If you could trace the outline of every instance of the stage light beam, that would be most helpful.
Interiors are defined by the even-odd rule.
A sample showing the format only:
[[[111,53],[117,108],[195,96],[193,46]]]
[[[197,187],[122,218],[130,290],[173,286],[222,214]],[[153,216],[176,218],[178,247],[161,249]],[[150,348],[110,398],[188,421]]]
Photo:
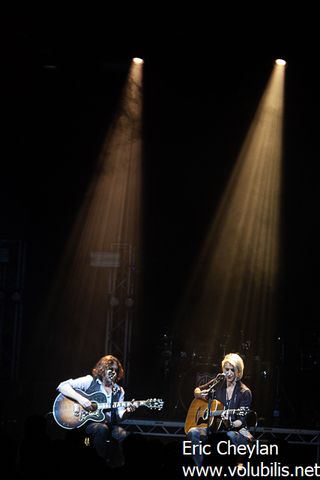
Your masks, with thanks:
[[[223,349],[241,351],[243,340],[249,339],[260,359],[268,360],[272,357],[278,310],[278,297],[281,233],[280,226],[282,170],[284,91],[284,67],[275,64],[270,78],[243,145],[202,250],[178,321],[189,325],[189,336],[210,345],[212,357],[223,356]],[[253,368],[256,359],[252,356],[247,362],[247,369]]]
[[[115,318],[112,325],[108,324],[108,312],[111,304],[117,299],[116,305],[119,316],[124,315],[120,307],[128,314],[128,298],[133,298],[138,286],[133,284],[133,268],[137,268],[140,253],[141,183],[142,140],[141,135],[142,110],[142,62],[132,61],[126,84],[114,120],[107,133],[93,177],[84,198],[83,204],[77,215],[48,299],[42,313],[38,334],[40,341],[46,338],[45,355],[49,360],[49,369],[53,367],[56,375],[66,375],[64,364],[72,371],[86,370],[101,354],[110,353],[117,354],[127,368],[128,354],[123,351],[116,351],[117,346],[110,337],[115,331]],[[117,258],[117,264],[100,264],[111,258]],[[129,349],[130,338],[127,336],[125,340]],[[113,351],[105,351],[111,343]],[[130,302],[130,312],[134,311]]]

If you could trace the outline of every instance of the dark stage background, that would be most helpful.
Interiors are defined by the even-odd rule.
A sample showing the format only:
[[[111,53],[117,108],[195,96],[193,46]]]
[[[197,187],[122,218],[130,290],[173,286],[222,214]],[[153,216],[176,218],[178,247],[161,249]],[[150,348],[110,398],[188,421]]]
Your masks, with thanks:
[[[120,17],[104,19],[96,15],[74,19],[49,14],[37,22],[31,13],[7,16],[3,30],[2,139],[0,250],[2,267],[6,269],[6,282],[1,285],[2,332],[1,381],[7,390],[1,410],[2,422],[17,426],[30,414],[50,412],[57,382],[63,379],[87,373],[102,352],[88,351],[83,353],[82,364],[88,365],[86,371],[69,371],[68,365],[51,365],[48,376],[45,334],[40,348],[33,343],[42,320],[41,313],[74,219],[78,210],[107,129],[112,120],[132,56],[144,57],[144,153],[143,168],[144,210],[143,233],[144,240],[143,267],[138,273],[144,295],[144,302],[135,318],[127,397],[160,396],[166,398],[166,407],[156,418],[184,419],[195,381],[202,374],[213,374],[219,367],[225,348],[237,350],[247,359],[258,355],[248,335],[226,345],[224,339],[213,339],[216,358],[209,358],[198,341],[186,337],[183,324],[176,326],[175,319],[203,241],[273,66],[274,59],[281,56],[288,61],[285,92],[282,268],[280,294],[280,320],[274,340],[275,361],[272,365],[267,357],[256,361],[256,370],[246,372],[245,381],[254,389],[256,375],[273,384],[273,393],[267,418],[262,414],[261,424],[319,428],[320,419],[319,404],[304,393],[319,379],[319,292],[318,135],[319,75],[314,63],[315,34],[311,26],[302,38],[296,36],[295,24],[287,25],[285,36],[281,27],[249,23],[245,28],[233,21],[220,32],[206,19],[164,21],[156,26],[151,21],[119,26]],[[17,317],[22,329],[18,344],[13,345],[14,327]],[[272,412],[280,408],[280,416],[273,417]],[[14,288],[19,275],[19,289]]]

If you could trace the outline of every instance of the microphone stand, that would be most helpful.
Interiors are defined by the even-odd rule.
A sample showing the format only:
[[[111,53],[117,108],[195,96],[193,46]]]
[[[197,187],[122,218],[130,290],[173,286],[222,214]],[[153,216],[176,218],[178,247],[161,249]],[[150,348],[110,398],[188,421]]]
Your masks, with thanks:
[[[211,406],[213,399],[214,401],[216,391],[214,387],[223,379],[225,378],[225,374],[224,373],[220,373],[216,375],[216,377],[209,383],[212,383],[208,389],[208,407],[207,430],[207,436],[209,436],[210,430],[210,422]]]
[[[114,383],[111,378],[111,410],[110,417],[111,425],[115,424],[114,423],[114,420],[115,414],[113,406],[114,400]],[[111,436],[110,437],[111,439]]]
[[[113,406],[114,400],[114,389],[115,377],[112,375],[108,375],[109,380],[111,385],[111,404],[110,419],[110,423],[113,424],[115,423],[115,414]]]
[[[115,416],[113,405],[114,399],[114,383],[113,376],[109,374],[107,375],[110,383],[111,389],[111,395],[110,399],[111,403],[110,408],[110,424],[112,425],[114,424]],[[106,441],[106,456],[107,458],[111,458],[112,454],[112,430],[110,427],[109,432]]]

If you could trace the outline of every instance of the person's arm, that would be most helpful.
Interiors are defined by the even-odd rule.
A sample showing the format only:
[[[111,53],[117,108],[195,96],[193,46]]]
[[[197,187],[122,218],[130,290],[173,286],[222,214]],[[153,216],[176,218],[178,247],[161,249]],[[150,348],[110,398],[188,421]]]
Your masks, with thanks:
[[[252,396],[251,391],[248,389],[243,392],[242,391],[241,398],[239,408],[243,408],[245,412],[245,410],[249,410],[251,406],[252,400]],[[246,415],[242,415],[236,414],[236,418],[232,421],[230,423],[231,428],[240,429],[238,428],[246,427]]]
[[[133,404],[125,408],[126,407],[119,407],[117,410],[117,415],[119,420],[123,420],[127,418],[131,413],[135,411],[137,407]],[[121,386],[121,391],[119,399],[119,402],[124,402],[124,400],[125,394],[123,389]],[[131,401],[134,402],[134,400]]]
[[[238,419],[237,419],[233,421],[230,421],[230,427],[233,428],[237,429],[242,427],[243,425],[242,421]]]
[[[82,406],[88,410],[91,406],[91,402],[86,397],[76,390],[76,388],[81,390],[85,390],[90,385],[92,378],[89,376],[83,377],[74,380],[72,379],[63,382],[58,385],[57,390],[63,395],[77,402]]]
[[[121,418],[121,420],[123,420],[129,417],[131,413],[133,413],[136,409],[137,407],[135,405],[131,405],[125,408]],[[134,402],[134,400],[131,401]]]

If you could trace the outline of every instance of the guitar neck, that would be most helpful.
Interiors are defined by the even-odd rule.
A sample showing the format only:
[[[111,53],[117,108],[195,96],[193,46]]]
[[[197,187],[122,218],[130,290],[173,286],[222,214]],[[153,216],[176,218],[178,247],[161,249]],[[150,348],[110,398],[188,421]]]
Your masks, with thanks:
[[[212,412],[210,412],[210,416],[221,416],[222,413],[234,414],[238,412],[240,410],[238,409],[229,409],[227,410],[216,410]]]
[[[109,403],[98,403],[97,405],[98,409],[102,409],[118,408],[123,407],[125,408],[129,406],[133,405],[137,407],[144,405],[147,402],[144,400],[140,400],[142,401],[135,401],[113,402],[111,406]]]

